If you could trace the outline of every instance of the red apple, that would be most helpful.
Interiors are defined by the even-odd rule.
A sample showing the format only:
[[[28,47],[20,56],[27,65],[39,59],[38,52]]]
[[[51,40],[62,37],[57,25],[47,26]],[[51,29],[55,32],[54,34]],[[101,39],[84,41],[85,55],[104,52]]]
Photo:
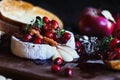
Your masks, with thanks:
[[[84,9],[81,13],[79,18],[78,23],[79,32],[83,35],[83,34],[86,35],[91,36],[95,36],[100,38],[106,36],[110,36],[114,28],[114,20],[112,16],[109,11],[105,10],[104,11],[104,12],[92,7],[88,7]],[[109,19],[111,20],[108,20]]]
[[[120,39],[120,14],[118,14],[114,16],[116,22],[114,30],[112,34],[113,34],[113,36],[119,39]]]

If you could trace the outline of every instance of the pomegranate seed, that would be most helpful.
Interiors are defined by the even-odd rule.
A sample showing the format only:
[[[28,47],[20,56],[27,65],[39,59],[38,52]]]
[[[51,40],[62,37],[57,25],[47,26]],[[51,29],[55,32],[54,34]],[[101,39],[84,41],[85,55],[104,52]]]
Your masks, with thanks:
[[[63,61],[61,57],[59,57],[55,59],[54,63],[57,65],[61,65]]]
[[[42,39],[40,38],[34,38],[33,42],[36,44],[41,44],[42,43]]]
[[[65,76],[72,76],[73,71],[72,70],[71,68],[65,68],[64,70]]]
[[[51,21],[47,18],[49,17],[44,16],[46,17],[43,17],[43,20],[45,23],[49,23]]]
[[[23,41],[28,42],[32,40],[32,35],[28,34],[25,34],[23,37]]]
[[[51,68],[52,71],[55,72],[55,73],[60,72],[61,68],[61,67],[57,65],[53,65]]]

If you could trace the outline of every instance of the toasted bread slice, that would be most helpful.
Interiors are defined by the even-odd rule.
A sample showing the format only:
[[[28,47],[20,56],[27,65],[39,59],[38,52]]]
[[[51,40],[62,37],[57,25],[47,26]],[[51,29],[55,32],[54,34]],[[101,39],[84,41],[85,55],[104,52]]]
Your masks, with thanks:
[[[0,3],[0,14],[1,12],[0,18],[5,21],[7,21],[11,23],[18,24],[29,24],[31,20],[32,22],[33,18],[34,20],[36,16],[40,16],[41,18],[45,16],[49,18],[51,20],[56,20],[59,24],[60,28],[63,28],[63,24],[61,20],[54,14],[50,12],[49,11],[42,8],[38,6],[35,6],[30,3],[24,1],[18,0],[2,0]]]
[[[105,65],[109,68],[115,70],[120,70],[120,60],[109,60],[111,61],[107,60],[104,60]]]
[[[2,31],[6,33],[6,34],[10,34],[11,35],[15,33],[19,33],[20,32],[19,27],[5,22],[2,20],[0,20],[0,31]]]

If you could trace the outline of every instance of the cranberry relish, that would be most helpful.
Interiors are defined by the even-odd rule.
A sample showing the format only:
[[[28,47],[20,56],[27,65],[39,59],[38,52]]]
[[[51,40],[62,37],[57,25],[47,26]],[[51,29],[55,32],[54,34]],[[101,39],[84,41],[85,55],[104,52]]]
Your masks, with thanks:
[[[42,18],[38,16],[37,15],[36,20],[31,21],[31,24],[29,24],[25,27],[24,34],[22,38],[23,41],[26,42],[32,42],[36,44],[41,44],[46,43],[52,45],[54,44],[51,44],[48,42],[47,41],[50,41],[54,43],[66,44],[66,43],[70,38],[71,37],[70,33],[66,32],[64,29],[60,29],[58,22],[55,20],[49,20],[47,16],[46,18],[46,16]],[[48,40],[46,41],[47,38]]]

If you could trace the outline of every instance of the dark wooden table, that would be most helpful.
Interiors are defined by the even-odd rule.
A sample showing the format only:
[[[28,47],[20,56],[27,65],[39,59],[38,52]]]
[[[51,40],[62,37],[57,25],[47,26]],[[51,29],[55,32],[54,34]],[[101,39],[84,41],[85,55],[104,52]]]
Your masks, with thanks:
[[[88,62],[90,63],[85,63],[81,64],[80,68],[76,67],[77,64],[75,63],[68,63],[61,68],[68,67],[68,66],[71,67],[73,69],[73,73],[72,77],[65,77],[63,73],[63,72],[56,74],[51,71],[51,65],[52,65],[51,63],[47,63],[43,65],[38,65],[36,64],[31,60],[19,58],[15,56],[8,50],[3,49],[5,50],[3,52],[3,50],[1,51],[0,49],[0,74],[4,75],[5,76],[13,79],[14,80],[120,80],[120,74],[119,76],[120,72],[119,71],[115,71],[107,69],[102,62],[103,61],[95,62],[97,63]]]

